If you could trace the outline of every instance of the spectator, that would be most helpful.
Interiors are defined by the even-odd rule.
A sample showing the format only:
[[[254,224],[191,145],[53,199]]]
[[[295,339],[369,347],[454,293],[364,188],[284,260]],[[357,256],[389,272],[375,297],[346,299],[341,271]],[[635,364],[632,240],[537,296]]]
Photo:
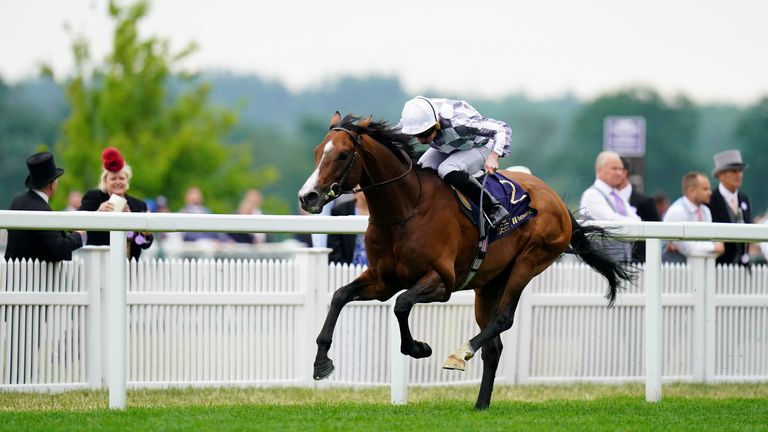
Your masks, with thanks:
[[[711,212],[713,222],[736,223],[751,223],[751,207],[749,197],[738,189],[742,186],[743,171],[747,166],[742,160],[740,150],[728,150],[714,155],[715,167],[712,174],[719,180],[718,188],[713,192],[711,201],[708,206]],[[717,260],[717,264],[749,264],[749,258],[746,243],[736,243],[730,242],[725,244],[725,251]]]
[[[639,217],[626,199],[621,197],[617,189],[625,179],[624,169],[619,155],[611,151],[604,151],[597,156],[595,165],[596,181],[582,194],[580,206],[586,218],[595,220],[608,221],[641,221]],[[604,241],[603,246],[606,253],[619,262],[630,262],[632,258],[631,243],[615,241]]]
[[[303,244],[307,247],[315,247],[313,239],[314,234],[308,233],[296,233],[293,235],[293,239]],[[309,215],[311,214],[303,210],[299,205],[299,211],[301,215]]]
[[[250,244],[258,243],[255,233],[245,233],[239,232],[237,233],[228,233],[229,238],[237,243]],[[238,214],[243,215],[253,215],[255,210],[254,206],[257,201],[248,198],[248,192],[246,192],[246,196],[241,201],[238,208]]]
[[[22,259],[55,262],[66,260],[71,260],[72,252],[82,246],[82,238],[79,233],[68,233],[63,231],[41,230],[9,230],[5,255],[6,259]],[[58,178],[64,173],[63,169],[56,167],[53,155],[49,151],[31,155],[26,161],[29,174],[25,181],[28,190],[16,195],[11,202],[10,210],[52,211],[48,202],[58,189]]]
[[[623,168],[623,176],[622,181],[618,188],[618,192],[621,197],[629,202],[630,206],[643,221],[648,221],[657,222],[661,221],[653,199],[637,191],[629,180],[631,172],[629,161],[622,157],[621,160]],[[632,243],[632,260],[635,262],[645,262],[645,241],[638,241]]]
[[[669,208],[664,217],[664,222],[712,222],[711,212],[705,204],[709,203],[712,195],[711,185],[706,175],[700,172],[690,172],[683,177],[682,182],[683,196],[674,202]],[[662,260],[668,262],[685,262],[687,257],[695,253],[714,253],[718,255],[722,254],[724,250],[723,242],[699,241],[677,241],[668,243],[662,255]]]
[[[260,191],[256,189],[250,189],[245,192],[243,199],[243,202],[250,206],[250,214],[255,215],[263,215],[262,204],[263,199]],[[254,244],[255,243],[259,244],[271,241],[266,233],[253,233]]]
[[[103,168],[99,178],[98,188],[87,191],[82,200],[81,211],[112,212],[116,211],[148,213],[148,207],[144,201],[127,194],[132,176],[132,167],[127,164],[122,156],[116,148],[108,147],[102,152]],[[154,239],[153,235],[147,232],[128,232],[126,238],[129,258],[138,260],[143,250],[149,248],[152,244]],[[87,231],[87,245],[110,245],[110,234],[106,231]],[[114,195],[124,198],[125,202],[122,208],[110,198]]]
[[[429,144],[430,148],[425,152],[418,162],[422,167],[436,170],[441,178],[477,204],[484,189],[474,176],[480,174],[483,169],[491,175],[499,168],[498,159],[510,153],[511,130],[507,123],[484,117],[473,107],[465,101],[445,99],[430,99],[420,96],[406,102],[403,108],[399,126],[403,134],[412,135],[422,144]],[[484,211],[493,227],[497,227],[508,219],[509,213],[497,200],[486,191],[482,202]]]
[[[63,210],[68,211],[76,211],[80,208],[82,200],[83,194],[77,190],[73,190],[68,193],[67,198],[67,207]]]
[[[157,209],[157,213],[169,213],[171,212],[167,199],[164,195],[158,195],[155,200],[156,205]]]
[[[669,199],[665,193],[661,192],[657,192],[653,197],[654,203],[656,207],[658,215],[662,220],[670,204]]]
[[[340,263],[368,265],[368,260],[365,245],[365,238],[364,234],[351,235],[345,234],[328,234],[328,247],[332,249],[329,256],[329,261]],[[369,213],[366,199],[364,193],[357,193],[354,200],[349,201],[336,205],[330,213],[334,216],[359,215],[368,215]]]
[[[203,205],[204,201],[204,197],[202,191],[197,187],[193,186],[188,188],[185,194],[185,206],[179,211],[180,213],[197,214],[211,214],[211,211]],[[201,240],[210,240],[227,242],[230,241],[228,236],[222,233],[204,232],[185,232],[183,235],[183,240],[189,242]]]

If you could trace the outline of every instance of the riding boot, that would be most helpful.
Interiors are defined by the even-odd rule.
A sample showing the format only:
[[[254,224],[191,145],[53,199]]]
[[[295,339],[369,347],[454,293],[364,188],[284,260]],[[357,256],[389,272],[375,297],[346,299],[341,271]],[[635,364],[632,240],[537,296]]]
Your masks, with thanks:
[[[445,175],[444,180],[458,190],[477,205],[479,205],[481,192],[483,194],[482,203],[483,212],[487,215],[490,225],[494,227],[498,226],[509,217],[508,211],[486,190],[482,186],[474,177],[463,171],[452,171]]]

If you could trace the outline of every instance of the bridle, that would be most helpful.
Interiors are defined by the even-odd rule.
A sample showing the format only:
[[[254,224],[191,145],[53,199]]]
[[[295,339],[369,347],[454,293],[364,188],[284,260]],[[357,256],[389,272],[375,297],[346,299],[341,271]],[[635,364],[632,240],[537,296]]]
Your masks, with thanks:
[[[348,190],[344,190],[341,185],[345,182],[351,171],[358,157],[358,150],[365,151],[360,140],[360,135],[346,128],[337,126],[330,129],[332,131],[340,131],[345,133],[352,139],[355,144],[355,150],[350,160],[344,169],[344,173],[339,181],[332,184],[329,191],[326,195],[326,199],[333,199],[343,194],[355,194],[396,182],[406,177],[409,173],[413,172],[413,162],[409,156],[401,149],[399,149],[403,156],[408,162],[408,169],[399,176],[363,187],[358,187]],[[371,221],[368,222],[372,224],[382,225],[399,224],[413,217],[416,213],[416,209],[421,198],[422,190],[421,179],[416,172],[419,182],[419,193],[418,198],[411,214],[399,220],[392,222],[383,223]]]
[[[400,151],[408,162],[408,169],[400,175],[394,178],[390,179],[361,188],[359,187],[348,190],[344,190],[340,187],[346,180],[351,171],[358,156],[358,150],[363,149],[362,144],[359,139],[359,135],[348,129],[341,127],[332,127],[331,131],[341,131],[345,133],[352,139],[355,144],[355,150],[349,162],[345,168],[342,176],[340,180],[332,184],[326,198],[335,198],[342,194],[355,194],[401,180],[413,170],[413,161],[401,149]]]

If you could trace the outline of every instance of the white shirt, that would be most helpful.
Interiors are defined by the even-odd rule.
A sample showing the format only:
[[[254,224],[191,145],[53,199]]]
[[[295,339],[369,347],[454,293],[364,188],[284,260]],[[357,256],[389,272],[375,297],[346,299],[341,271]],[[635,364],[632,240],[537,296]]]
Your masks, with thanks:
[[[712,216],[709,208],[704,205],[696,205],[684,196],[674,202],[668,209],[663,218],[664,222],[698,222],[698,210],[700,210],[702,215],[701,222],[712,222]],[[696,254],[714,253],[715,246],[715,242],[705,241],[675,241],[673,243],[681,254],[685,256]]]
[[[727,205],[730,207],[732,202],[735,202],[737,207],[739,206],[738,193],[738,188],[735,192],[731,192],[721,183],[719,183],[718,188],[719,191],[723,197]]]
[[[586,217],[595,220],[604,220],[608,221],[612,220],[621,221],[639,221],[641,220],[627,200],[619,195],[628,214],[624,216],[615,210],[611,193],[614,189],[600,179],[596,179],[595,183],[582,194],[580,206]]]
[[[36,189],[32,189],[32,191],[42,198],[46,203],[49,203],[49,199],[48,195],[41,191]]]
[[[764,258],[768,261],[768,242],[762,242],[764,243],[760,243],[760,248]],[[763,222],[763,224],[768,225],[768,218],[766,218]]]

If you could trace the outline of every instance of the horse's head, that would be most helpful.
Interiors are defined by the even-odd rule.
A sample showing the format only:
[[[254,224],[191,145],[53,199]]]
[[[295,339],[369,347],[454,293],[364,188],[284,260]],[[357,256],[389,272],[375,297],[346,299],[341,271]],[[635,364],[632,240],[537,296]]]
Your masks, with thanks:
[[[351,191],[359,182],[362,171],[361,148],[360,138],[357,133],[344,128],[340,128],[341,116],[337,111],[331,119],[329,132],[322,141],[315,149],[315,169],[299,192],[299,199],[304,210],[311,213],[320,213],[324,205],[338,197],[345,191]],[[372,119],[368,118],[359,121],[357,125],[366,128]]]

